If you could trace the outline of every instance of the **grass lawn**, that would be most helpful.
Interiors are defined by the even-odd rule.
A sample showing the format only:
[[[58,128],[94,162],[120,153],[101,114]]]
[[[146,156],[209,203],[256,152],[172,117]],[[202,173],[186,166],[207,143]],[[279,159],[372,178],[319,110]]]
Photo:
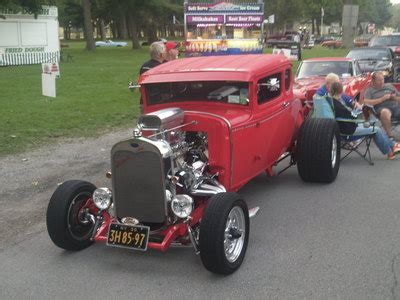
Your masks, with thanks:
[[[57,80],[57,98],[49,98],[41,95],[41,65],[9,67],[0,67],[0,156],[25,151],[56,140],[61,137],[82,137],[98,135],[117,127],[133,125],[138,112],[138,106],[139,92],[132,94],[127,88],[128,81],[137,79],[138,70],[143,62],[148,59],[148,47],[141,50],[132,51],[130,47],[118,48],[98,48],[95,53],[89,53],[85,51],[83,42],[70,42],[69,47],[62,50],[73,56],[73,61],[60,63],[61,78]],[[313,50],[303,50],[303,58],[335,56],[343,56],[347,52],[343,49],[332,50],[315,47]],[[295,63],[294,68],[299,64]]]

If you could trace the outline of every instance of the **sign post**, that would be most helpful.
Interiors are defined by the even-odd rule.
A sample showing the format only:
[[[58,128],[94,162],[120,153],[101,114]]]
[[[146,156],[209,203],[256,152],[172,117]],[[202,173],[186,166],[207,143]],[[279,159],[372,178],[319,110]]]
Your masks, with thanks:
[[[59,66],[58,63],[43,63],[42,66],[42,92],[43,96],[54,97],[56,97],[56,78],[59,78],[60,76]]]

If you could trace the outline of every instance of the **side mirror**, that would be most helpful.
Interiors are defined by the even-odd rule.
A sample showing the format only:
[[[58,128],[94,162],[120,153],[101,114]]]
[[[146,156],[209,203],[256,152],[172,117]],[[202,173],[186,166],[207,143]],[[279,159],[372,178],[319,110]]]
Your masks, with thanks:
[[[138,84],[131,81],[128,83],[128,89],[132,91],[134,91],[136,89],[141,87],[142,86]]]

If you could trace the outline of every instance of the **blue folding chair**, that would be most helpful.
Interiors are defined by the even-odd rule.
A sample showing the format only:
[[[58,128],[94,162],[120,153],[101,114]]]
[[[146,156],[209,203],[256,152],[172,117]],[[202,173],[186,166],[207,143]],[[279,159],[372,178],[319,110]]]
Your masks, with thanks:
[[[354,152],[357,154],[371,165],[375,164],[373,163],[370,151],[370,146],[375,135],[377,131],[375,127],[375,122],[365,122],[364,120],[356,119],[350,119],[336,118],[336,122],[347,122],[356,123],[358,127],[360,123],[366,128],[370,128],[370,131],[367,133],[357,133],[357,131],[351,135],[341,134],[341,148],[348,152],[343,155],[342,156],[341,160],[345,159],[349,155]],[[365,149],[361,150],[360,147],[365,143]]]
[[[372,128],[366,132],[356,132],[351,135],[345,134],[341,134],[341,149],[347,151],[341,158],[342,161],[347,157],[353,152],[357,154],[371,165],[374,164],[371,157],[370,148],[372,141],[377,131],[375,127],[375,122],[366,122],[360,119],[355,119],[335,118],[335,114],[331,97],[314,95],[313,100],[313,110],[310,117],[317,118],[327,118],[334,119],[338,122],[348,122],[357,124],[358,127],[360,123],[363,124],[365,128]],[[360,147],[365,144],[365,149],[361,151]]]

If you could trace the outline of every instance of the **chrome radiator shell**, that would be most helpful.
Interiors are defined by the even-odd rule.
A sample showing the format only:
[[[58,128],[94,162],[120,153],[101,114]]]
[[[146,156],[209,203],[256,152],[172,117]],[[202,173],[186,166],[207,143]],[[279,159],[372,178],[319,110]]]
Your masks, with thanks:
[[[160,110],[144,115],[140,116],[138,120],[138,124],[141,129],[145,131],[154,131],[156,132],[173,128],[183,124],[184,118],[184,111],[179,108],[169,108]]]
[[[115,207],[116,214],[118,218],[133,217],[137,219],[142,223],[165,223],[167,212],[165,196],[165,185],[164,162],[165,157],[168,157],[168,150],[165,145],[143,138],[136,138],[117,143],[111,150],[113,200]]]

